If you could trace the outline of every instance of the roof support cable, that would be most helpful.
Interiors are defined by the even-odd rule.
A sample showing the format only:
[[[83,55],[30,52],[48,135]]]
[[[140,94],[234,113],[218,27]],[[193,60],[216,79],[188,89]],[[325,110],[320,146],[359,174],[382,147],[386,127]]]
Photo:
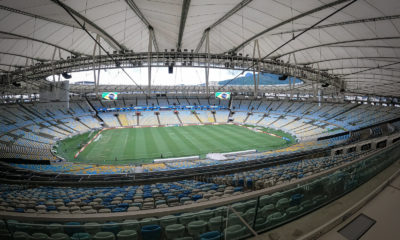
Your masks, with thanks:
[[[139,84],[138,85],[131,76],[126,72],[125,68],[121,66],[121,63],[116,60],[96,39],[92,35],[86,28],[68,9],[58,0],[56,0],[57,4],[65,10],[73,19],[90,37],[106,54],[111,60],[115,63],[116,67],[120,68],[133,83],[143,92],[143,94],[147,95],[146,93]]]
[[[251,37],[244,42],[243,42],[239,45],[238,46],[231,49],[224,53],[236,52],[243,48],[253,40],[260,37],[269,32],[280,27],[289,23],[292,21],[297,20],[299,19],[313,14],[335,6],[349,1],[351,0],[337,0],[335,1],[318,7],[302,13],[290,19],[288,19],[284,21],[274,25],[255,35]]]
[[[312,29],[319,24],[327,19],[341,11],[354,3],[358,1],[359,0],[353,0],[325,17],[320,20],[311,26],[307,28],[284,43],[282,44],[274,50],[267,54],[267,55],[260,59],[262,61],[269,57],[276,52],[297,38]],[[256,63],[253,63],[252,65],[245,69],[240,73],[220,87],[218,88],[216,92],[218,92],[225,87],[230,83],[246,72],[254,67]]]

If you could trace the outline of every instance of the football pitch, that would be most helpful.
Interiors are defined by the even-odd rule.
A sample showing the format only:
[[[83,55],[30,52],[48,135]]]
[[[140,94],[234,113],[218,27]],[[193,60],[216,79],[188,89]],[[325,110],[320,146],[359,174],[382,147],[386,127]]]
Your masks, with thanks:
[[[287,146],[289,143],[284,139],[263,133],[253,131],[244,127],[233,125],[195,125],[191,126],[156,127],[136,128],[110,129],[101,132],[98,137],[83,150],[76,159],[72,156],[80,149],[81,144],[88,142],[94,135],[84,134],[65,140],[61,143],[59,148],[62,156],[71,161],[85,163],[114,164],[127,164],[150,163],[156,158],[162,158],[179,157],[197,155],[204,157],[208,152],[220,153],[254,149],[261,151],[270,150]]]

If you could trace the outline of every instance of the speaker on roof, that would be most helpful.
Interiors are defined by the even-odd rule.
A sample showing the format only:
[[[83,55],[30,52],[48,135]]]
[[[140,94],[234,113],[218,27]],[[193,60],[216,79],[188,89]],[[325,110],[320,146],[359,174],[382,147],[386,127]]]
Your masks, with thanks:
[[[170,65],[168,67],[168,72],[169,74],[173,74],[173,67],[174,66]]]
[[[285,75],[285,74],[281,76],[280,75],[278,79],[282,81],[286,80],[288,77],[288,75]]]
[[[64,72],[60,75],[64,76],[62,77],[66,79],[71,79],[72,77],[69,73],[65,72]]]
[[[13,82],[12,85],[16,87],[21,87],[21,83],[17,82]]]

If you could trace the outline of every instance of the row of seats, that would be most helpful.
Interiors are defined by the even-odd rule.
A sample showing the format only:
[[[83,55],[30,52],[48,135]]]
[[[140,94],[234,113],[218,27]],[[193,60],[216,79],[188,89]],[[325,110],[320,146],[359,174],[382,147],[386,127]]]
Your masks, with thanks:
[[[220,176],[210,178],[207,181],[219,184],[224,184],[237,187],[244,187],[248,189],[256,189],[256,190],[273,186],[288,182],[308,176],[343,164],[358,158],[362,154],[349,153],[344,155],[332,157],[324,157],[312,159],[306,159],[277,166],[255,170]],[[367,153],[364,152],[363,155]]]
[[[13,189],[6,185],[1,187],[0,204],[0,210],[18,212],[57,213],[83,213],[88,214],[113,212],[136,211],[144,209],[161,208],[183,205],[237,195],[244,191],[262,189],[305,177],[338,166],[355,159],[368,153],[364,152],[362,154],[350,153],[340,156],[301,160],[268,168],[208,178],[206,182],[192,181],[182,181],[170,183],[126,187],[122,188],[32,188],[25,189],[17,187]]]
[[[120,99],[112,101],[108,101],[90,100],[91,104],[97,109],[102,108],[116,108],[140,106],[156,106],[163,107],[175,105],[180,105],[184,106],[197,105],[210,106],[214,105],[223,106],[227,106],[229,101],[226,101],[214,98],[205,99],[203,98],[178,98],[170,97],[168,98],[142,98],[124,99]]]
[[[183,181],[159,184],[135,186],[123,187],[116,188],[110,187],[106,188],[102,187],[96,188],[73,188],[51,187],[26,188],[18,186],[4,185],[0,185],[0,211],[39,213],[47,214],[58,213],[82,213],[86,214],[118,212],[134,211],[157,208],[163,208],[173,206],[185,205],[239,194],[243,191],[242,187],[234,187],[226,185],[185,180]]]

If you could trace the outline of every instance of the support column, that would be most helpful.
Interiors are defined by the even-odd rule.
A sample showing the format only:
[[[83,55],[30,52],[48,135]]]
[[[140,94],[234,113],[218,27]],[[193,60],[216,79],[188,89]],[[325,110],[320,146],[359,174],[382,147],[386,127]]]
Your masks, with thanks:
[[[28,95],[29,101],[31,101],[31,97],[30,90],[28,86],[29,81],[26,81],[25,83],[26,87],[26,91]],[[28,66],[29,62],[29,60],[30,59],[26,58],[24,69],[24,78],[27,79],[26,74],[26,70]]]
[[[256,99],[258,94],[259,81],[260,77],[260,63],[261,57],[259,45],[258,40],[257,38],[254,42],[253,53],[253,59],[257,58],[256,57],[256,49],[258,55],[257,62],[253,67],[253,71],[254,89],[254,99]],[[256,69],[257,71],[257,78],[256,76]]]
[[[293,97],[293,90],[295,85],[296,79],[294,76],[290,78],[289,79],[290,96],[290,99],[294,98]],[[297,66],[297,60],[295,56],[295,53],[293,53],[293,58],[295,66]]]
[[[209,88],[209,67],[210,55],[209,38],[209,31],[207,31],[206,36],[205,51],[207,55],[206,61],[205,74],[205,75],[206,93],[209,98],[210,93]]]
[[[313,87],[314,93],[313,92],[314,97],[314,100],[317,101],[318,101],[318,82],[319,84],[318,80],[315,82],[313,82],[314,88]],[[317,64],[317,69],[319,73],[319,64]]]
[[[96,87],[97,85],[96,94],[98,94],[98,89],[100,80],[101,64],[101,59],[99,62],[98,71],[97,80]],[[99,59],[101,56],[101,49],[99,46],[98,51],[99,49],[98,53]],[[101,39],[99,35],[97,36],[98,38],[98,40],[97,40],[100,45],[100,43]]]
[[[53,82],[55,82],[55,73],[54,64],[54,60],[57,49],[55,46],[54,49],[52,56],[51,62],[52,72],[53,78]]]
[[[314,101],[317,101],[317,87],[315,82],[313,80],[312,84],[313,98]]]
[[[148,96],[152,95],[151,94],[151,62],[152,43],[153,39],[153,33],[152,35],[150,28],[149,30],[149,34],[148,51],[148,83]]]
[[[93,69],[95,89],[95,93],[97,98],[99,98],[98,90],[98,86],[97,82],[98,83],[96,74],[95,57],[96,50],[97,46],[97,42],[95,42],[94,45],[92,57],[93,59],[93,66],[92,64]],[[96,39],[98,42],[99,37],[97,34]]]
[[[61,60],[62,59],[61,50],[62,49],[58,48],[59,59]],[[58,82],[60,82],[61,78],[61,74],[58,74]]]

